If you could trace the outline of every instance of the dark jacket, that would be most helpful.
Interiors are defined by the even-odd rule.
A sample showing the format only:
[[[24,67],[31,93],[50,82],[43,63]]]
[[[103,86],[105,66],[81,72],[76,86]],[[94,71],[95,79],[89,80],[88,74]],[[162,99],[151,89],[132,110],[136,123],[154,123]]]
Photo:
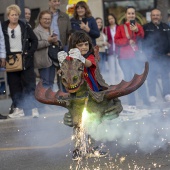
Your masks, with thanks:
[[[19,20],[18,22],[21,28],[21,33],[22,33],[21,37],[21,41],[23,46],[22,48],[23,52],[23,63],[24,69],[26,69],[33,66],[33,57],[34,53],[37,49],[38,44],[38,40],[31,27],[23,22]],[[12,53],[10,50],[10,45],[8,31],[9,20],[8,20],[2,23],[2,29],[4,36],[6,49],[6,53],[7,55],[11,55]]]
[[[143,50],[149,58],[150,57],[155,57],[163,55],[165,55],[170,52],[170,27],[166,24],[161,22],[158,26],[156,26],[151,22],[149,23],[148,23],[143,26],[144,32],[143,49]]]
[[[88,33],[92,40],[93,45],[95,46],[96,44],[96,37],[97,39],[100,35],[100,32],[97,25],[96,20],[92,17],[88,17],[90,18],[84,18],[87,20],[84,22],[88,22],[88,27],[89,25],[90,31]],[[71,20],[71,25],[73,30],[81,30],[80,26],[79,23],[80,25],[80,20],[73,18]]]

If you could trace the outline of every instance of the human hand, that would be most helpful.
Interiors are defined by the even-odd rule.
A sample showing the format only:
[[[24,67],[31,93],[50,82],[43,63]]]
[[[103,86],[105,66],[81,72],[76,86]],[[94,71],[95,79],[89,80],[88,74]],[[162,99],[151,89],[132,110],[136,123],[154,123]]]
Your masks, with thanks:
[[[60,67],[62,63],[64,60],[65,60],[68,55],[65,51],[61,51],[59,52],[58,53],[58,58]]]
[[[83,22],[82,22],[79,24],[81,29],[87,32],[91,31],[90,30],[89,26],[88,25],[88,21],[86,24]]]
[[[136,44],[134,40],[130,39],[129,42],[130,45],[135,45]]]
[[[81,54],[79,49],[77,48],[72,48],[74,49],[70,49],[69,53],[68,51],[70,57],[78,59],[81,61],[83,62],[81,63],[85,63],[85,59]]]
[[[48,42],[51,43],[56,43],[58,41],[57,36],[58,35],[54,36],[49,36],[48,38]]]
[[[6,62],[5,58],[0,58],[1,62],[0,68],[1,67],[5,67],[6,63]]]
[[[136,24],[130,24],[130,30],[134,32],[138,32],[138,28]]]

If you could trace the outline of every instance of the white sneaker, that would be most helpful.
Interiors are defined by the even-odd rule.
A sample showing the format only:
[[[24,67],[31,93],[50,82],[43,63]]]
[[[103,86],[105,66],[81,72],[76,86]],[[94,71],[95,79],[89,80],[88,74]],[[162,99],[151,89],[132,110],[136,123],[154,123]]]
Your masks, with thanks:
[[[149,102],[153,103],[157,101],[157,98],[154,96],[150,96],[149,98]]]
[[[15,108],[13,113],[8,115],[10,118],[17,118],[25,116],[24,113],[23,109]]]
[[[39,117],[39,113],[37,108],[33,108],[35,109],[32,109],[32,117],[34,118],[38,118]]]
[[[165,101],[170,102],[170,94],[166,94],[168,95],[165,95]]]

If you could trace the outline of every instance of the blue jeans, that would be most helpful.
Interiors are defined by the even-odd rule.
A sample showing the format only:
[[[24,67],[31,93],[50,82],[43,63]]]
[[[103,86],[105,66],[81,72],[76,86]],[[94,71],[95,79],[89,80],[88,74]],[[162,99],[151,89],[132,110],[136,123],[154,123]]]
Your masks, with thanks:
[[[133,77],[135,73],[137,74],[141,74],[143,72],[144,64],[141,64],[143,63],[138,61],[134,58],[130,59],[119,59],[119,63],[121,68],[123,72],[125,81],[130,81]],[[139,95],[143,101],[144,104],[148,105],[149,101],[148,102],[147,92],[145,84],[144,84],[136,91],[140,94]],[[128,104],[131,105],[136,105],[135,93],[134,92],[128,95]]]
[[[148,77],[148,87],[150,95],[151,96],[157,96],[156,87],[156,85],[158,81],[158,76],[160,76],[162,84],[162,89],[161,93],[163,97],[168,94],[170,94],[170,80],[169,76],[170,68],[170,60],[169,56],[163,55],[161,56],[160,56],[153,58],[149,60],[149,68],[150,66]]]
[[[105,52],[99,52],[100,58],[99,64],[99,68],[101,72],[105,72],[106,70],[105,65],[106,57],[107,57]]]
[[[49,66],[51,67],[39,69],[40,78],[41,78],[43,82],[43,86],[46,87],[51,87],[52,88],[54,83],[55,73],[55,66],[53,65]]]

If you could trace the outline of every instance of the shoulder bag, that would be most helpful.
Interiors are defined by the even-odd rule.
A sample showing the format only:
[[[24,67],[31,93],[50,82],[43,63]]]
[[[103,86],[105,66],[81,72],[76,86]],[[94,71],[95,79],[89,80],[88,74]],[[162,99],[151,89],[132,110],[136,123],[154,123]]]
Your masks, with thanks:
[[[17,54],[8,55],[6,58],[6,72],[13,72],[22,71],[23,69],[22,58],[22,54],[21,53],[17,53]]]

